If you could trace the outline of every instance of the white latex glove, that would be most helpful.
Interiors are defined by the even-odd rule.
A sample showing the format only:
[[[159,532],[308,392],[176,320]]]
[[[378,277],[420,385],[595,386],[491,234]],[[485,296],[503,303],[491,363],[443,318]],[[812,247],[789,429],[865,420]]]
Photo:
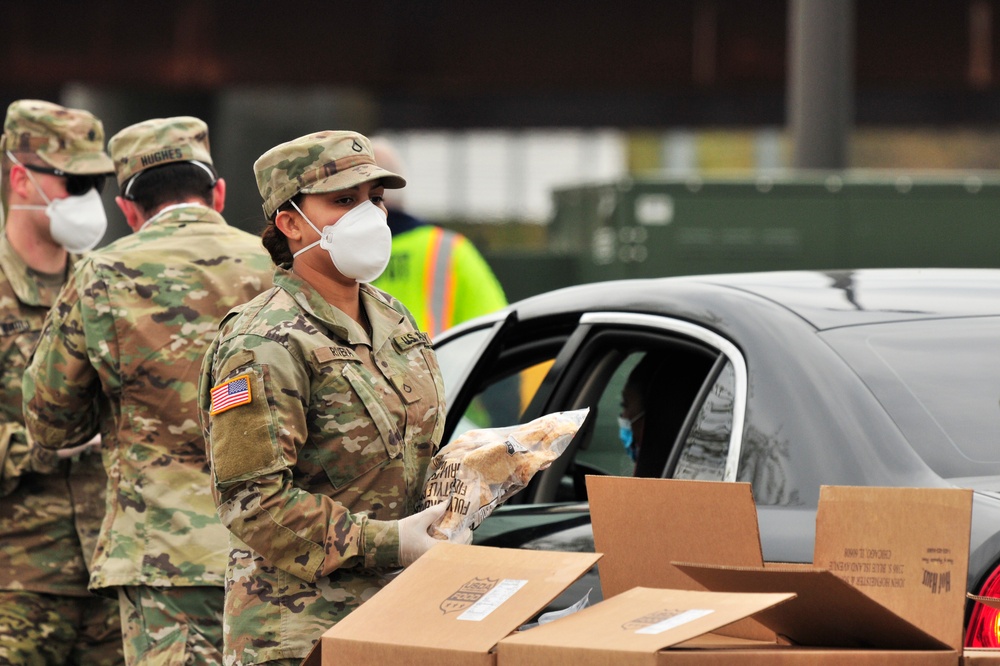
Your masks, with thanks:
[[[72,458],[93,451],[100,450],[102,442],[100,434],[96,434],[91,440],[71,448],[57,450],[57,456],[61,459]]]
[[[450,501],[444,501],[398,521],[398,527],[400,551],[400,562],[404,567],[410,565],[422,554],[441,541],[429,535],[427,531],[432,524],[443,516]],[[469,544],[472,540],[472,532],[469,528],[453,536],[449,541],[453,543]]]

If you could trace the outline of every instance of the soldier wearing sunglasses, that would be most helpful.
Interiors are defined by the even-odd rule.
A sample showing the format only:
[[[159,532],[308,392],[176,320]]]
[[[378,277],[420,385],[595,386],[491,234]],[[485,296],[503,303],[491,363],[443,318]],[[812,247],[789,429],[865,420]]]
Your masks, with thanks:
[[[73,252],[88,250],[100,241],[107,223],[98,191],[114,165],[104,149],[103,124],[88,112],[37,100],[18,100],[9,106],[0,140],[1,188],[9,209],[0,239],[0,484],[0,663],[107,665],[124,663],[118,601],[89,593],[88,572],[104,510],[106,478],[100,455],[84,447],[58,454],[30,453],[22,413],[22,377],[48,312],[73,267]]]

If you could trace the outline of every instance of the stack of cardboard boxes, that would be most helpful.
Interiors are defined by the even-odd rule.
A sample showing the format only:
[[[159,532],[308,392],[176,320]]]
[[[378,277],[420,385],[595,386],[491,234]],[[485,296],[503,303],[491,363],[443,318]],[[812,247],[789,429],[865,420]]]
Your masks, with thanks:
[[[813,566],[763,562],[754,505],[749,484],[600,477],[587,478],[597,554],[515,550],[445,544],[437,545],[356,611],[324,634],[312,662],[326,666],[363,663],[524,665],[565,664],[580,666],[643,664],[756,664],[947,665],[1000,663],[998,652],[962,650],[972,497],[971,490],[944,489],[824,487],[820,495]],[[598,560],[604,602],[529,630],[518,630]]]

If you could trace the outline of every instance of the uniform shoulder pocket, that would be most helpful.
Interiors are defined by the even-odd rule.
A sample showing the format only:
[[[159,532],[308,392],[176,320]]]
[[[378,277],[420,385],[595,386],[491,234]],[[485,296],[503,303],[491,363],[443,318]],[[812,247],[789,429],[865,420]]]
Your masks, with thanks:
[[[211,390],[208,430],[213,472],[217,483],[223,484],[237,480],[274,472],[283,465],[276,440],[275,428],[268,401],[266,385],[268,374],[266,366],[240,367],[235,375],[213,386]]]

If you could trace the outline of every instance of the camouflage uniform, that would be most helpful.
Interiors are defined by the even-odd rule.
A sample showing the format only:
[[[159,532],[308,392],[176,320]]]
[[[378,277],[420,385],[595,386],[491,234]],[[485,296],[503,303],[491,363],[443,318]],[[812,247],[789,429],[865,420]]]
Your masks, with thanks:
[[[271,264],[257,237],[227,225],[221,215],[203,205],[189,203],[164,207],[139,230],[82,259],[46,321],[39,344],[23,381],[26,426],[38,445],[51,450],[74,445],[101,431],[109,493],[90,578],[91,589],[117,588],[129,602],[147,587],[152,591],[185,588],[193,594],[215,595],[221,612],[228,537],[216,514],[197,408],[197,382],[201,361],[225,312],[270,286]],[[130,151],[151,150],[150,165],[164,165],[163,155],[177,156],[181,162],[207,155],[207,138],[202,121],[183,119],[165,133],[136,125],[116,135]],[[139,646],[126,642],[126,657],[132,661],[149,639],[171,644],[186,633],[185,627],[144,625]],[[120,173],[141,173],[131,152],[119,158],[114,137],[110,146]],[[151,142],[131,142],[130,130],[137,127]],[[208,636],[217,630],[221,646],[221,626],[192,628]],[[123,607],[123,625],[133,626],[136,619]]]
[[[22,377],[46,315],[64,281],[64,276],[43,275],[31,270],[10,244],[5,231],[0,234],[0,462],[3,466],[0,487],[0,639],[0,663],[113,665],[123,663],[118,602],[100,597],[87,592],[88,565],[104,509],[106,477],[98,453],[86,453],[73,460],[59,461],[55,455],[29,448],[22,413]],[[50,166],[76,175],[110,172],[112,163],[104,152],[102,124],[89,113],[35,100],[13,102],[5,119],[4,150],[35,154]]]
[[[371,335],[291,271],[279,267],[274,276],[275,287],[230,314],[205,359],[199,392],[221,517],[232,534],[226,588],[224,664],[252,664],[305,657],[322,633],[382,587],[389,569],[400,565],[397,520],[413,513],[420,498],[425,470],[439,443],[444,424],[444,388],[434,351],[402,304],[369,285],[360,284],[360,303],[371,324]],[[325,176],[314,172],[318,164],[326,175],[347,171],[318,149],[300,160],[294,147],[266,167],[269,180],[284,178],[287,165],[313,167],[298,171],[299,186]],[[265,196],[265,211],[269,216],[281,201]],[[295,192],[279,183],[276,191]],[[373,173],[364,162],[365,179]]]
[[[421,494],[425,469],[440,440],[444,422],[442,382],[433,350],[398,301],[367,285],[361,285],[361,300],[373,327],[371,340],[358,324],[325,301],[293,273],[281,270],[275,276],[275,288],[242,307],[224,323],[218,341],[206,356],[201,391],[202,410],[209,411],[212,388],[241,376],[249,379],[249,402],[206,417],[215,483],[220,495],[220,517],[233,534],[227,578],[225,663],[255,664],[270,659],[304,657],[322,632],[383,586],[385,568],[399,566],[397,519],[413,513]]]

